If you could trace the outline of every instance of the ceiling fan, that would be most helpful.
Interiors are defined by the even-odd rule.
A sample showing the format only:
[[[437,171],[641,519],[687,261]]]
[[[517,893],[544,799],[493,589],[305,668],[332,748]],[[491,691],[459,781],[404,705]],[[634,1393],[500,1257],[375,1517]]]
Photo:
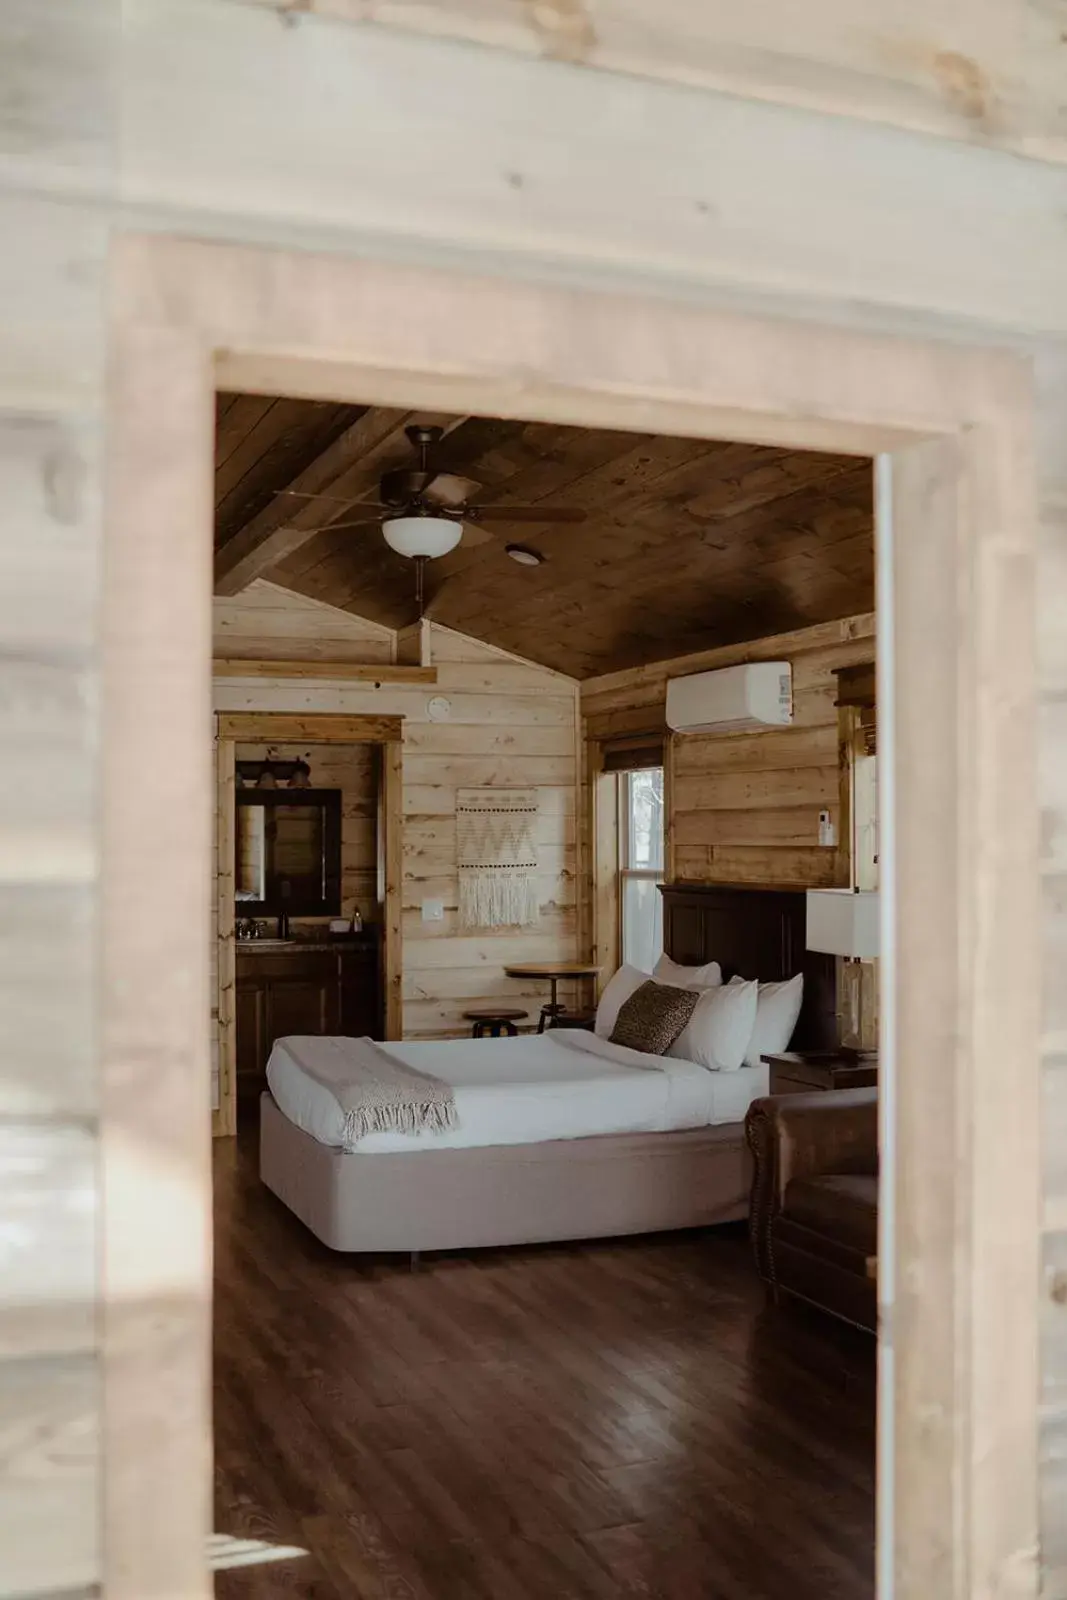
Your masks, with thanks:
[[[493,537],[485,525],[488,521],[577,524],[586,520],[587,513],[579,508],[474,504],[471,499],[483,486],[476,480],[440,469],[437,464],[438,448],[444,432],[441,427],[413,425],[404,429],[415,453],[415,464],[386,471],[380,480],[378,501],[354,501],[346,497],[278,490],[279,495],[331,503],[365,514],[354,521],[329,521],[322,526],[332,532],[347,529],[359,533],[379,529],[388,545],[396,552],[415,561],[417,593],[420,615],[422,611],[423,568],[426,560],[442,557],[461,543],[472,548]],[[536,553],[527,553],[528,564],[536,564]]]

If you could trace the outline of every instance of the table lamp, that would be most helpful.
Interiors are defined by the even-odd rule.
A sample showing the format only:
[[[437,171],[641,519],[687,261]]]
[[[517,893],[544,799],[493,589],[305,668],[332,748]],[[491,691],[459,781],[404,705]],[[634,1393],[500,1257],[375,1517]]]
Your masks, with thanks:
[[[876,891],[818,890],[806,892],[806,946],[808,950],[839,956],[849,963],[875,960],[879,954],[879,897]],[[848,995],[848,1030],[841,1042],[848,1048],[859,1048],[865,1035],[864,999],[862,977],[857,965],[856,971],[845,976]]]

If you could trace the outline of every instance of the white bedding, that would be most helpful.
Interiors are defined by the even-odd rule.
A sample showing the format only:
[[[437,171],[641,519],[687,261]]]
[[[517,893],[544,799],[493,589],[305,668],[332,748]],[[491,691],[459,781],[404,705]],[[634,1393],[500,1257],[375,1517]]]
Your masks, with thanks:
[[[688,1061],[645,1055],[581,1031],[554,1030],[510,1039],[465,1039],[387,1044],[383,1047],[404,1063],[453,1085],[459,1124],[454,1130],[412,1135],[376,1133],[358,1141],[358,1153],[391,1153],[533,1143],[598,1135],[665,1131],[742,1121],[751,1101],[768,1092],[767,1066],[717,1074]],[[305,1074],[281,1040],[275,1042],[267,1068],[267,1079],[276,1104],[290,1121],[326,1146],[343,1147],[343,1115],[334,1094]]]

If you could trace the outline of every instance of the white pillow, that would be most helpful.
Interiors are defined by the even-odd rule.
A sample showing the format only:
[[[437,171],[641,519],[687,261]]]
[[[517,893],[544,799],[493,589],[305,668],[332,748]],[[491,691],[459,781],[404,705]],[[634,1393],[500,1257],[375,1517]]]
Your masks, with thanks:
[[[614,1030],[619,1011],[627,999],[644,983],[650,979],[651,974],[624,963],[614,974],[606,985],[598,1003],[594,1027],[595,1035],[608,1039]]]
[[[703,989],[722,985],[722,974],[720,964],[716,961],[698,966],[687,966],[675,962],[664,953],[658,960],[653,970],[653,978],[658,982],[677,987]]]
[[[745,1056],[745,1066],[759,1066],[763,1055],[780,1053],[788,1048],[801,1008],[803,997],[803,974],[799,973],[789,980],[759,984],[755,1023]],[[728,987],[745,982],[740,977],[734,977]]]
[[[755,1023],[759,985],[755,981],[747,983],[742,980],[702,991],[691,1020],[667,1052],[670,1057],[690,1060],[712,1071],[736,1071],[742,1066]]]

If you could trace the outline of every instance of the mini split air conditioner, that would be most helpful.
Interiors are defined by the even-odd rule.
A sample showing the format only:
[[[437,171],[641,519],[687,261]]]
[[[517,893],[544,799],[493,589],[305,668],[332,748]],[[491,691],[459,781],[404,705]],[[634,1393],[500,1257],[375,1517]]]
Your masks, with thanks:
[[[755,663],[667,680],[666,719],[669,728],[678,732],[737,732],[768,727],[789,725],[792,720],[791,664],[778,661]]]

